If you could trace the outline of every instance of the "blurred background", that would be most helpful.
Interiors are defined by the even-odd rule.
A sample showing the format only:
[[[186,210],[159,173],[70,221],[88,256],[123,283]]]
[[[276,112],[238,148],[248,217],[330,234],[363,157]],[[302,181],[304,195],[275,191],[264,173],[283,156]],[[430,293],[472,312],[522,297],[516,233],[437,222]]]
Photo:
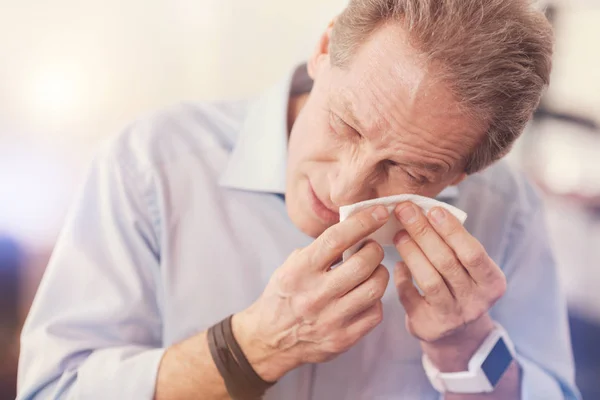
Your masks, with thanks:
[[[18,335],[71,200],[99,143],[138,116],[183,100],[211,100],[249,96],[274,83],[309,54],[329,20],[345,6],[346,0],[304,0],[300,2],[269,0],[110,0],[95,1],[63,0],[52,1],[0,0],[0,400],[14,399],[18,346]],[[545,2],[557,36],[554,76],[549,90],[530,127],[509,156],[509,161],[526,172],[540,187],[545,195],[550,233],[570,307],[573,342],[578,370],[577,379],[586,399],[600,399],[600,0],[568,0]]]

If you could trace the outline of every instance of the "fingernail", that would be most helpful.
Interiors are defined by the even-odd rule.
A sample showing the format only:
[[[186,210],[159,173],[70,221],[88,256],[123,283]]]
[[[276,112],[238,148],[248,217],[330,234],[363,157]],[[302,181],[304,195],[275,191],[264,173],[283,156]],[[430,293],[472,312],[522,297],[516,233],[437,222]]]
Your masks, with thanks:
[[[440,208],[434,208],[430,213],[431,218],[433,222],[439,225],[441,225],[445,222],[446,216],[444,210]]]
[[[386,208],[382,206],[378,206],[373,210],[372,214],[373,218],[377,221],[381,221],[387,218],[389,214],[387,208]]]
[[[407,204],[402,206],[401,207],[398,211],[398,215],[401,222],[406,223],[411,223],[415,222],[417,216],[416,211],[413,205],[411,204]]]
[[[407,242],[410,238],[409,234],[404,230],[402,230],[395,235],[394,241],[396,244],[397,245],[402,244]]]

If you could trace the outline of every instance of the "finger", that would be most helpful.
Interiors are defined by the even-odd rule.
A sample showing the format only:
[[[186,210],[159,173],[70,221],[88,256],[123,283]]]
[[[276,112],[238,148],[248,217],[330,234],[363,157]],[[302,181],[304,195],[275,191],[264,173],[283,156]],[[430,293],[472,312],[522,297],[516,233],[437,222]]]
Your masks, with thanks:
[[[347,350],[353,346],[363,337],[375,328],[383,320],[383,306],[381,300],[351,319],[345,321],[344,329],[339,329],[332,333],[327,340],[326,347],[326,351],[332,355],[341,353]]]
[[[400,300],[408,315],[412,315],[424,301],[423,297],[419,293],[414,284],[412,275],[406,264],[403,262],[398,262],[395,267],[394,274],[394,281],[398,294]]]
[[[406,264],[418,286],[423,293],[425,299],[428,303],[438,307],[447,308],[453,303],[454,299],[448,287],[439,272],[435,269],[413,239],[409,235],[406,231],[401,231],[395,237],[394,242],[397,249]]]
[[[349,320],[346,330],[349,336],[355,338],[356,341],[363,337],[379,324],[383,318],[383,305],[380,300]]]
[[[410,235],[433,265],[444,278],[449,285],[451,290],[455,293],[462,287],[469,286],[472,282],[470,276],[457,258],[454,252],[431,225],[427,217],[423,213],[421,209],[412,203],[406,202],[397,206],[395,210],[396,215]]]
[[[352,290],[347,293],[342,297],[338,299],[334,306],[334,312],[344,315],[346,319],[350,320],[365,310],[371,307],[376,303],[380,301],[384,294],[390,279],[389,273],[383,265],[379,265],[368,279]]]
[[[334,269],[328,271],[325,275],[324,285],[329,296],[334,297],[340,297],[353,289],[362,283],[370,277],[383,260],[384,256],[384,251],[380,244],[373,241],[368,241],[360,250],[347,260]]]
[[[375,207],[360,211],[346,220],[330,227],[305,249],[308,255],[311,266],[316,269],[323,270],[327,270],[332,264],[336,260],[340,257],[343,252],[377,230],[385,224],[389,218],[389,214],[386,208],[382,206],[375,206]]]
[[[456,257],[453,251],[432,226],[419,207],[408,201],[397,206],[395,210],[395,214],[411,237],[421,249],[425,255],[445,279],[469,279],[468,275]]]
[[[462,224],[452,215],[442,208],[436,207],[429,211],[428,217],[432,224],[432,226],[452,249],[460,262],[475,282],[482,284],[494,283],[497,279],[503,279],[503,273],[499,267],[491,260],[482,244],[468,232]]]
[[[459,288],[471,284],[471,278],[450,247],[431,225],[421,208],[410,202],[406,202],[398,205],[394,211],[398,219],[432,264],[444,278],[454,292]]]

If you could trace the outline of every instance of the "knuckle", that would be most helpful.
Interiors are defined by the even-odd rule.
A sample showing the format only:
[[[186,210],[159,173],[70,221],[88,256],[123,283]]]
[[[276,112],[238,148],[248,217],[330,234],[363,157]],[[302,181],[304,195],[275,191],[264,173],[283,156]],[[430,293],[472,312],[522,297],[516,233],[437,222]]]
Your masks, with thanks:
[[[463,268],[461,264],[458,262],[454,256],[447,253],[443,253],[440,257],[437,263],[440,269],[451,275],[459,272]]]
[[[390,279],[390,274],[388,270],[382,265],[377,266],[376,275],[377,286],[382,296],[386,289]]]
[[[389,281],[390,277],[390,273],[388,270],[384,265],[380,264],[377,268],[375,272],[377,273],[381,280],[383,284],[387,285]]]
[[[384,296],[387,285],[389,281],[389,273],[386,268],[380,265],[372,276],[368,283],[368,298],[371,300],[380,299]]]
[[[358,274],[362,276],[363,275],[369,276],[373,272],[373,268],[380,263],[383,259],[384,255],[383,250],[379,244],[373,242],[369,242],[357,253],[351,258],[353,266],[353,272]]]
[[[379,259],[378,264],[383,260],[384,256],[385,256],[384,251],[381,245],[374,241],[369,241],[365,246],[365,250],[368,251],[369,255],[377,260]]]
[[[465,228],[460,224],[456,223],[450,219],[449,223],[447,224],[445,229],[443,232],[444,235],[448,237],[456,236],[460,232]]]
[[[292,251],[292,252],[286,261],[286,265],[305,265],[310,263],[310,258],[312,252],[310,248],[298,248]]]
[[[507,287],[507,281],[504,273],[502,273],[493,281],[492,288],[489,292],[491,297],[490,300],[494,302],[500,299],[506,293]]]
[[[349,337],[345,334],[341,332],[336,332],[330,336],[326,343],[326,351],[336,354],[340,353],[344,351],[350,347],[352,343]]]
[[[376,299],[378,298],[377,289],[375,285],[370,285],[372,286],[368,288],[367,295],[367,300],[371,301]]]
[[[464,257],[464,261],[467,266],[474,267],[478,267],[484,265],[487,261],[488,256],[486,252],[480,246],[466,253]]]
[[[275,271],[274,277],[280,290],[287,293],[292,292],[297,284],[298,280],[293,272],[286,268],[280,268]]]
[[[417,237],[422,237],[428,234],[428,233],[430,229],[427,223],[422,220],[420,220],[414,224],[412,228],[412,235],[416,236]]]
[[[372,325],[376,325],[380,324],[383,320],[383,305],[381,301],[379,301],[376,305],[373,313],[371,319]]]
[[[370,272],[367,268],[369,263],[367,259],[363,253],[358,253],[353,256],[349,262],[351,264],[352,274],[354,276],[366,279],[370,274]]]
[[[326,284],[324,286],[324,290],[328,293],[338,293],[343,292],[345,282],[341,279],[335,278],[331,278],[326,280]]]
[[[334,251],[340,250],[341,246],[341,242],[340,240],[334,232],[330,230],[329,230],[325,232],[324,232],[321,237],[321,241],[323,245],[327,250]]]
[[[426,281],[421,285],[421,289],[426,296],[436,296],[442,293],[444,289],[445,284],[444,283],[441,279],[431,279],[427,281]]]
[[[498,291],[498,297],[502,297],[506,292],[508,288],[508,285],[506,277],[504,273],[501,273],[498,284],[497,283]]]
[[[371,224],[373,220],[373,218],[369,216],[368,216],[364,213],[360,213],[362,214],[357,215],[356,222],[358,226],[358,229],[362,232],[367,231],[371,228]]]

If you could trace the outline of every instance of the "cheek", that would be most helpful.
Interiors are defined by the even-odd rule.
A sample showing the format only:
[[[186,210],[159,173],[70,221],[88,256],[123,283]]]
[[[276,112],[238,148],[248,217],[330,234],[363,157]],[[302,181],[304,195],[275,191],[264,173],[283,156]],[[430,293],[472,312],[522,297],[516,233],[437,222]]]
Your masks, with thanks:
[[[295,165],[301,162],[310,161],[324,161],[330,158],[335,153],[338,146],[336,141],[332,139],[332,134],[326,117],[326,113],[312,110],[313,109],[305,109],[299,117],[294,125],[289,141],[288,158],[290,165]]]

